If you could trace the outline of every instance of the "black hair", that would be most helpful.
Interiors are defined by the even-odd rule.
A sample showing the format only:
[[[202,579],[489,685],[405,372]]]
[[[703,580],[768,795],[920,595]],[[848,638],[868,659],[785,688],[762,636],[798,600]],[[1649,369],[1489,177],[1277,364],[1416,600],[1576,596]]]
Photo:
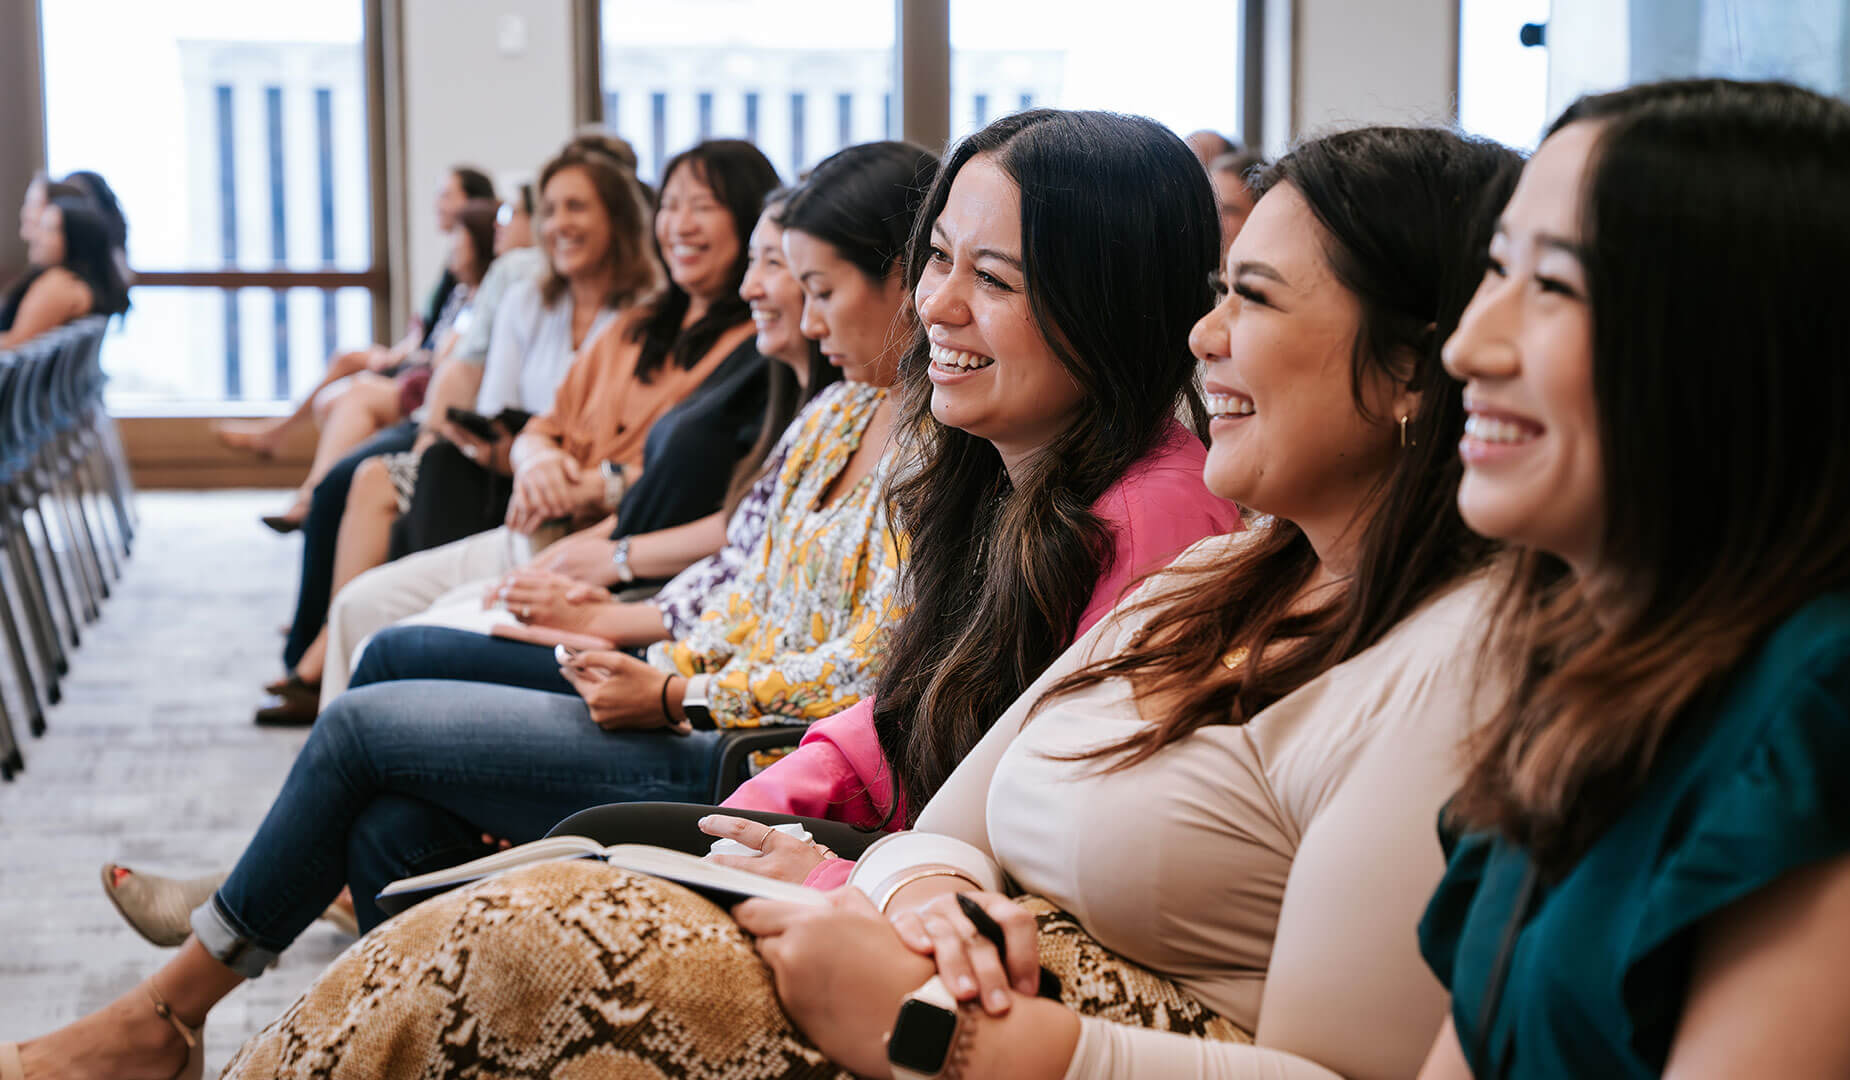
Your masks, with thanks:
[[[466,199],[496,199],[496,191],[493,182],[482,170],[466,165],[457,165],[450,171],[457,179]]]
[[[842,378],[841,370],[828,362],[818,342],[805,337],[805,372],[801,380],[788,365],[778,362],[767,363],[767,399],[765,416],[758,439],[736,468],[725,502],[725,509],[728,517],[762,475],[768,456],[790,423],[817,394]],[[793,188],[780,187],[766,196],[762,215],[781,228],[782,224],[779,215],[793,193]]]
[[[490,199],[471,199],[466,201],[458,214],[458,228],[469,245],[478,276],[484,275],[494,259],[494,233],[499,204]]]
[[[84,282],[92,292],[92,313],[108,315],[123,314],[129,307],[128,289],[115,258],[107,220],[88,196],[74,198],[60,193],[49,201],[60,210],[65,251],[63,266]]]
[[[113,248],[125,251],[127,242],[127,222],[113,189],[100,174],[89,170],[79,170],[67,175],[62,182],[82,188],[94,203],[105,220],[110,243]]]
[[[691,370],[724,333],[749,319],[749,306],[738,294],[746,269],[749,236],[766,196],[780,185],[775,168],[754,144],[740,139],[705,140],[671,158],[662,174],[662,189],[678,169],[686,168],[712,191],[731,217],[739,247],[722,291],[699,320],[684,329],[682,325],[692,299],[666,272],[666,262],[659,249],[656,254],[663,267],[667,285],[651,314],[630,332],[643,343],[637,366],[637,377],[644,382],[670,361],[683,370]]]
[[[1152,120],[1102,112],[1037,109],[1006,116],[960,142],[948,153],[915,220],[906,259],[906,281],[915,288],[933,255],[932,231],[961,169],[980,154],[993,161],[1020,190],[1023,276],[1031,315],[1060,364],[1083,392],[1077,417],[1011,479],[993,445],[932,417],[926,336],[918,335],[901,365],[898,431],[916,468],[892,486],[893,521],[911,542],[899,590],[906,614],[892,635],[877,689],[874,724],[909,815],[914,815],[984,732],[1072,640],[1087,603],[1109,569],[1114,545],[1092,504],[1171,434],[1179,407],[1205,427],[1188,337],[1196,321],[1213,306],[1212,280],[1219,253],[1218,215],[1206,170],[1180,138]]]
[[[883,282],[900,264],[920,204],[937,168],[937,159],[922,148],[900,141],[877,141],[847,147],[824,159],[794,191],[778,220],[784,228],[798,230],[824,241],[875,283]]]

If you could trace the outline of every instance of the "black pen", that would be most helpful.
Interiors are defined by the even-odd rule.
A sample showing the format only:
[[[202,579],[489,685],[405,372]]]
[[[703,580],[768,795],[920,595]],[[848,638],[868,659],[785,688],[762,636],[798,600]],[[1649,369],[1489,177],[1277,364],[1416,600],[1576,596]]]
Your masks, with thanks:
[[[957,893],[956,898],[961,909],[970,920],[979,934],[993,945],[1005,970],[1007,969],[1007,951],[1004,931],[968,893]],[[1042,966],[1037,996],[1059,1001],[1061,997],[1059,978]]]

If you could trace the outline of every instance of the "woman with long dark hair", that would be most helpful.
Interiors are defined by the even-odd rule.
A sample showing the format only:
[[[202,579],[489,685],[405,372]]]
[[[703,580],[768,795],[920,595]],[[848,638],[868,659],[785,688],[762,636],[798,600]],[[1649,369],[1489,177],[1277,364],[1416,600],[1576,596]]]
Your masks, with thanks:
[[[1423,1078],[1850,1076],[1850,988],[1842,977],[1850,942],[1850,448],[1841,427],[1850,399],[1850,318],[1837,296],[1850,235],[1850,106],[1792,85],[1704,80],[1641,86],[1582,99],[1564,113],[1527,167],[1488,250],[1489,269],[1445,355],[1469,409],[1458,503],[1469,526],[1518,549],[1484,662],[1506,688],[1470,749],[1469,770],[1442,823],[1451,864],[1421,924],[1421,950],[1452,993],[1451,1015]]]
[[[126,311],[129,305],[127,287],[111,253],[106,220],[86,197],[60,193],[49,196],[34,225],[27,254],[31,269],[0,297],[0,348],[11,347],[91,313],[114,315]]]
[[[284,1052],[311,1058],[364,1043],[396,1070],[416,1073],[446,1051],[416,1028],[433,1009],[470,1026],[482,1068],[566,1069],[599,1060],[699,1061],[716,1076],[933,1075],[953,1061],[961,1076],[1404,1075],[1414,1067],[1443,1004],[1404,932],[1440,867],[1429,830],[1467,714],[1475,617],[1490,597],[1483,571],[1493,546],[1465,530],[1449,500],[1464,414],[1437,357],[1469,294],[1486,229],[1472,225],[1476,196],[1507,193],[1519,163],[1510,151],[1437,131],[1371,128],[1309,143],[1284,159],[1228,259],[1235,295],[1194,328],[1216,418],[1206,473],[1213,490],[1274,514],[1247,534],[1213,539],[1078,641],[996,723],[917,818],[918,831],[881,840],[863,860],[855,881],[883,902],[886,918],[857,890],[842,890],[821,907],[752,901],[734,910],[756,944],[712,905],[664,882],[581,861],[514,872],[408,911],[339,961],[302,1003],[246,1049],[227,1075],[261,1076]],[[996,895],[975,896],[1006,933],[1007,969],[949,895],[1004,877],[1053,901],[1029,901],[1043,919]],[[967,164],[938,219],[957,276],[964,198],[982,192]],[[467,979],[440,991],[418,973],[451,970],[459,949],[471,957]],[[1030,996],[1041,962],[1058,973],[1059,1002]],[[1225,620],[1212,598],[1241,597],[1246,619]],[[1215,233],[1204,189],[1201,239],[1212,251]],[[335,1001],[352,1024],[316,1019]],[[621,1015],[589,1005],[614,998],[631,1004]],[[552,1017],[584,1019],[567,1040]],[[1361,577],[1394,559],[1394,578]]]

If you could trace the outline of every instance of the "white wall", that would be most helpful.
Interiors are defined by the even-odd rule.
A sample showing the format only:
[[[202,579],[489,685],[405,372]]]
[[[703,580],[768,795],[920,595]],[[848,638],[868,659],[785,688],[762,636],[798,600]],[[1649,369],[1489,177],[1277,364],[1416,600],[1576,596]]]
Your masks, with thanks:
[[[532,176],[572,133],[574,116],[571,0],[402,0],[405,143],[404,203],[407,218],[403,232],[394,227],[394,241],[402,235],[409,251],[408,280],[395,282],[395,293],[420,311],[442,269],[446,248],[434,225],[433,199],[452,164],[471,164],[503,183],[508,176]]]
[[[1295,137],[1366,123],[1451,123],[1456,116],[1458,1],[1450,0],[1296,0],[1294,16],[1294,100],[1292,131]]]

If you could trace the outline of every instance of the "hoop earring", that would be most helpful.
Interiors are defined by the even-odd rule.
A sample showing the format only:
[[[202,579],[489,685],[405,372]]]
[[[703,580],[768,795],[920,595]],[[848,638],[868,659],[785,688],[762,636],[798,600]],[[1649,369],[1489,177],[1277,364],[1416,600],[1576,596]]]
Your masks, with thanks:
[[[1417,444],[1409,440],[1408,429],[1409,415],[1402,415],[1399,419],[1399,444],[1404,449]]]

